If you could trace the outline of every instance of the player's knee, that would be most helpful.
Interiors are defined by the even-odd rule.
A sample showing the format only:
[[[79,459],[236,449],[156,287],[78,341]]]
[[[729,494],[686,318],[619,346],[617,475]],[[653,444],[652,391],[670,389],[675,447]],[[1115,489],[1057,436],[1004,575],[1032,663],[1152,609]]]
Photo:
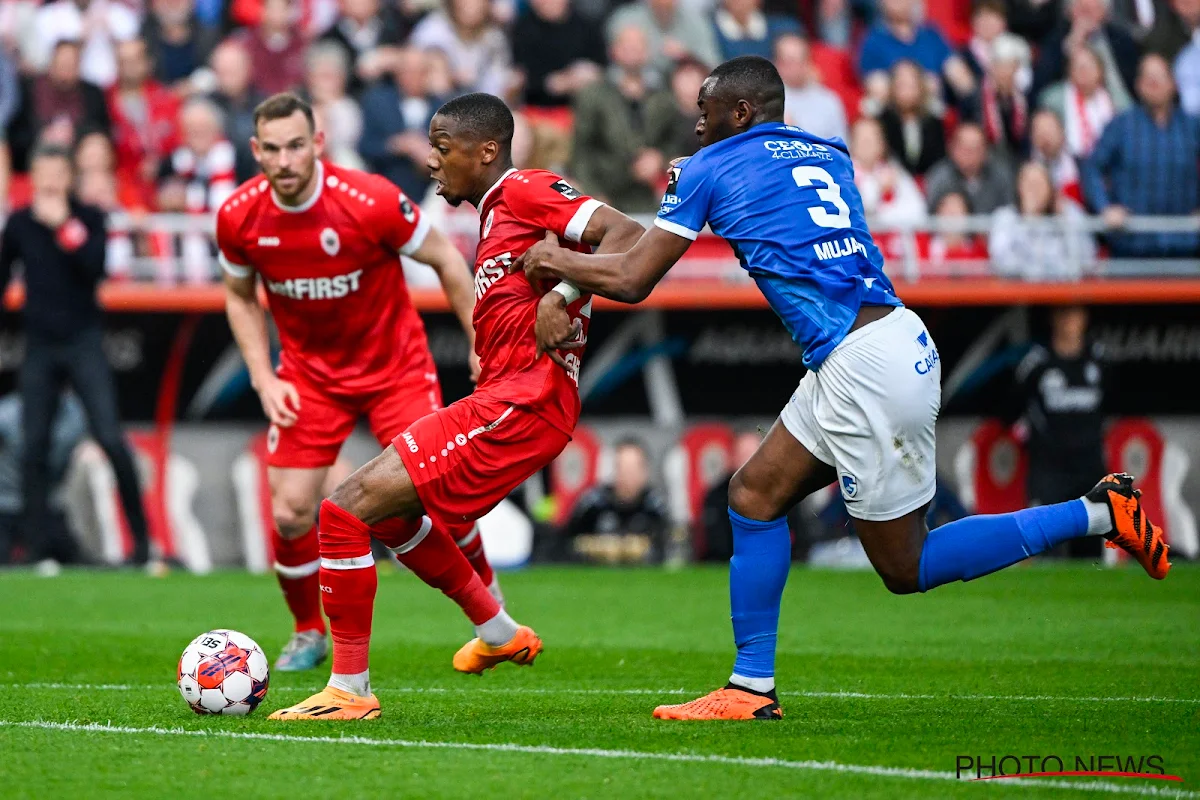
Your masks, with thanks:
[[[919,565],[894,564],[878,568],[877,571],[885,586],[891,593],[899,595],[913,594],[919,591]]]
[[[747,475],[744,469],[740,469],[731,477],[729,485],[729,507],[738,514],[749,519],[760,520],[775,520],[781,513],[777,507],[778,503],[770,493],[755,485],[754,481]]]
[[[302,536],[312,529],[315,522],[315,499],[283,494],[273,498],[272,507],[276,529],[283,538],[292,539]]]
[[[388,487],[374,477],[370,470],[361,469],[340,483],[329,496],[328,500],[370,526],[389,516],[382,510],[386,503]]]

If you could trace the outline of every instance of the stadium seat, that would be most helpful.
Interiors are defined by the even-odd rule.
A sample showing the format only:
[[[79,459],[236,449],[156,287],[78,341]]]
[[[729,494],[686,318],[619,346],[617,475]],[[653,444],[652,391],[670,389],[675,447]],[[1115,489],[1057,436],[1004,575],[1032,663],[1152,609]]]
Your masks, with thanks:
[[[152,433],[133,432],[127,436],[143,481],[143,499],[150,536],[163,558],[177,560],[190,571],[200,574],[211,572],[213,566],[207,537],[194,513],[193,504],[199,484],[199,473],[192,461],[176,453],[166,454],[167,494],[164,505],[156,467],[163,455],[159,437]],[[110,564],[119,564],[132,555],[132,540],[127,519],[121,506],[114,473],[106,457],[97,445],[90,443],[81,451],[80,461],[87,478],[100,535],[102,558]]]
[[[611,476],[612,468],[612,454],[592,429],[580,423],[575,429],[572,440],[550,466],[550,476],[555,506],[555,524],[559,526],[566,524],[579,498],[592,487]]]
[[[954,460],[954,470],[960,497],[965,507],[973,513],[988,514],[1013,512],[1026,507],[1027,453],[1008,427],[997,420],[986,420],[979,425],[958,451]]]
[[[854,62],[848,52],[812,40],[810,49],[812,61],[816,68],[824,85],[838,95],[844,104],[848,122],[853,123],[859,116],[859,105],[863,93],[862,88],[855,71]]]
[[[669,504],[673,524],[686,526],[698,535],[700,527],[694,524],[700,517],[705,495],[716,482],[726,478],[732,470],[733,430],[729,425],[718,423],[703,423],[689,427],[668,454],[663,465]],[[699,552],[703,550],[702,541],[693,543]]]
[[[1142,418],[1121,419],[1111,426],[1105,436],[1106,463],[1112,472],[1127,472],[1136,476],[1138,485],[1143,489],[1142,503],[1150,519],[1162,527],[1164,539],[1180,554],[1194,560],[1200,552],[1195,515],[1182,497],[1182,487],[1190,464],[1187,452],[1177,444],[1167,441],[1152,421]],[[1105,548],[1106,563],[1117,563],[1129,557],[1122,551]]]

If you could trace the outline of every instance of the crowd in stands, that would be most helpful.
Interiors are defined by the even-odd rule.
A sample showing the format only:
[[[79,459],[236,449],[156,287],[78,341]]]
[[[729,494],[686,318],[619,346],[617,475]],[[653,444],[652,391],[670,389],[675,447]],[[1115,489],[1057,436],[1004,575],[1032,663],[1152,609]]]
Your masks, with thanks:
[[[786,84],[786,122],[848,142],[868,214],[884,225],[919,225],[928,219],[995,213],[993,236],[942,232],[916,241],[924,259],[978,258],[1015,273],[1037,263],[1038,277],[1081,273],[1097,252],[1097,240],[1074,222],[1097,213],[1115,230],[1131,215],[1189,215],[1200,207],[1200,0],[850,0],[475,0],[0,0],[0,214],[28,200],[28,156],[38,141],[74,147],[80,196],[111,211],[208,213],[257,170],[249,148],[254,105],[273,92],[294,89],[313,103],[333,161],[382,173],[415,197],[428,195],[426,127],[439,104],[460,93],[485,90],[505,97],[518,116],[517,166],[550,168],[570,176],[582,189],[633,214],[656,211],[670,160],[695,151],[696,93],[709,69],[732,56],[755,54],[774,59]],[[1099,247],[1115,256],[1197,256],[1200,238],[1187,232],[1103,236]],[[145,255],[178,245],[140,238],[122,246]],[[1030,224],[1047,214],[1066,222],[1054,228]],[[881,236],[885,253],[899,246]]]

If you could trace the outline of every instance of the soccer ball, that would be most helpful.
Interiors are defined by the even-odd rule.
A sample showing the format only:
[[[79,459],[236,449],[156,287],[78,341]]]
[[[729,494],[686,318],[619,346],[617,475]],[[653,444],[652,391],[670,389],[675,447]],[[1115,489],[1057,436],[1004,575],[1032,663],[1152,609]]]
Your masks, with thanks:
[[[269,678],[268,661],[261,648],[249,637],[237,631],[218,628],[195,638],[182,653],[178,665],[178,688],[183,698],[197,714],[246,715],[253,711],[266,696]]]

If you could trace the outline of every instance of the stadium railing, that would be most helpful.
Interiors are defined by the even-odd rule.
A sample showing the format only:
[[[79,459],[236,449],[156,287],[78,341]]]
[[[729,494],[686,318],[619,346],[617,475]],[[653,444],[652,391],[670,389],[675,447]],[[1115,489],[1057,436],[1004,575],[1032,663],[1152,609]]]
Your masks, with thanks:
[[[985,239],[995,223],[990,215],[960,218],[930,218],[916,226],[898,226],[870,220],[871,231],[884,252],[887,270],[903,300],[915,305],[1005,305],[1017,303],[1161,303],[1200,302],[1200,258],[1111,258],[1102,249],[1092,264],[1059,264],[1058,277],[1043,280],[1002,273],[991,266]],[[104,306],[115,311],[213,312],[222,310],[224,300],[212,237],[213,217],[207,214],[111,215],[109,237],[129,239],[126,246],[109,250],[125,257],[110,260],[110,277],[100,289]],[[725,243],[706,232],[646,302],[649,308],[765,308],[762,296]],[[1096,236],[1144,233],[1200,235],[1199,216],[1131,216],[1120,230],[1109,229],[1100,217],[1082,217],[1072,220],[1069,232],[1085,231]],[[461,211],[443,216],[437,222],[465,252],[473,249],[478,230],[478,217]],[[409,283],[414,302],[421,310],[435,311],[447,309],[439,288],[418,275]],[[1021,221],[1023,231],[1061,234],[1068,231],[1061,216]],[[964,257],[961,249],[935,258],[939,237],[973,237],[974,249]],[[5,304],[12,309],[23,301],[20,283],[10,287]],[[644,226],[653,224],[653,215],[637,216]],[[623,307],[612,302],[600,306]]]

